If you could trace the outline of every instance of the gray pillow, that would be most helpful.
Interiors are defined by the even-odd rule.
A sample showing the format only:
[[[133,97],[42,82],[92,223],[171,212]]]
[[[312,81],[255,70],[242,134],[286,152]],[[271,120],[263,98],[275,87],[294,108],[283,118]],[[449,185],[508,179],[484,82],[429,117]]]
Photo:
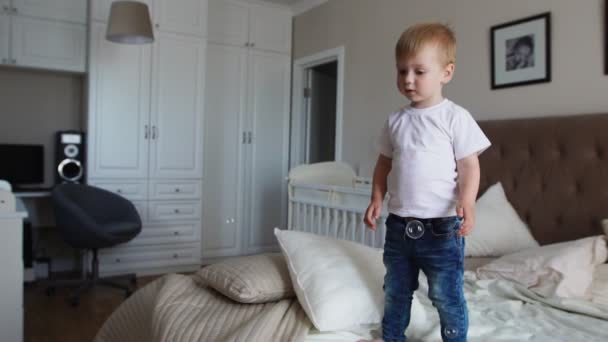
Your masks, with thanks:
[[[198,271],[196,275],[202,283],[216,290],[226,296],[240,303],[265,303],[294,297],[295,294],[284,257],[278,254],[265,254],[232,258],[207,266]]]

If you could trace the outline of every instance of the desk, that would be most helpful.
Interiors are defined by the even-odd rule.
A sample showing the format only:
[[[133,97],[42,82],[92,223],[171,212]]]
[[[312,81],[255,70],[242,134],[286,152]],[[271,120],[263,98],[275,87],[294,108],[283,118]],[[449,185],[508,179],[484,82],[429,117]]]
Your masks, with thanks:
[[[37,235],[35,230],[39,227],[43,227],[52,226],[54,221],[50,204],[51,189],[39,189],[24,191],[16,191],[13,193],[20,204],[17,205],[17,210],[27,211],[27,220],[31,225],[31,229],[28,229],[28,234],[24,234],[25,253],[26,263],[24,271],[24,281],[29,282],[36,280],[36,273],[34,267],[34,262],[36,258],[35,254],[33,241],[37,241],[36,237]]]
[[[49,191],[36,191],[28,192],[30,191],[24,192],[16,192],[14,193],[15,197],[20,198],[37,198],[50,197],[51,195],[50,189]]]

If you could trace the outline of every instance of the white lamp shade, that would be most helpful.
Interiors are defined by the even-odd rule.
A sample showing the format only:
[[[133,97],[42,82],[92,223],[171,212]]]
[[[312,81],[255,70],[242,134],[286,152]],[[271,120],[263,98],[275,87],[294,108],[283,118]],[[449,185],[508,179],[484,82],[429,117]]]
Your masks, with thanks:
[[[107,40],[118,43],[133,44],[142,44],[154,42],[154,37],[148,6],[143,3],[135,1],[114,1],[111,6],[110,15],[106,35]]]

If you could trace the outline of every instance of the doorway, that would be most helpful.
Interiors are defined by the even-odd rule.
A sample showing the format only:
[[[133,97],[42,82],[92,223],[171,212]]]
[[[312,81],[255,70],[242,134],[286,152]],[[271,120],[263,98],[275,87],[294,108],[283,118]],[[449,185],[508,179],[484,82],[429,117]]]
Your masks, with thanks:
[[[344,52],[344,48],[337,48],[297,60],[294,65],[293,103],[291,137],[291,147],[290,168],[302,164],[341,160],[342,112]]]
[[[305,149],[306,163],[315,163],[335,160],[335,138],[336,116],[337,74],[337,61],[333,61],[328,63],[319,65],[306,69],[307,85],[305,89],[304,94],[306,105],[306,132]]]

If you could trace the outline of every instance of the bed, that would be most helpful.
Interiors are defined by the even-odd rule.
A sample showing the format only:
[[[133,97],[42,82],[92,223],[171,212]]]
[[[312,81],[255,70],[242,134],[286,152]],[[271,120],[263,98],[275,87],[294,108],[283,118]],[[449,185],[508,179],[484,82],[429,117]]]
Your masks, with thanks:
[[[514,210],[542,248],[568,244],[568,249],[549,249],[552,260],[559,260],[558,266],[583,269],[591,267],[584,298],[541,295],[547,291],[578,291],[577,282],[570,283],[570,288],[536,288],[502,278],[484,277],[483,270],[503,259],[503,265],[519,260],[509,257],[517,252],[500,258],[496,256],[474,257],[466,259],[465,291],[470,313],[469,341],[608,341],[608,268],[601,220],[608,217],[608,134],[608,113],[557,117],[479,122],[482,128],[494,145],[480,157],[482,172],[480,194],[487,193],[499,181]],[[139,290],[119,307],[104,324],[96,338],[96,342],[113,341],[352,341],[378,336],[378,324],[364,324],[338,330],[321,331],[319,322],[311,316],[308,300],[301,296],[303,274],[294,269],[294,254],[290,254],[278,234],[283,254],[253,256],[234,260],[222,268],[211,265],[192,275],[167,275]],[[413,341],[440,341],[438,323],[431,305],[425,295],[425,281],[421,279],[421,288],[416,294],[418,321],[414,317],[407,336]],[[343,224],[338,239],[360,240],[371,246],[364,252],[376,259],[378,239],[365,232],[352,232],[349,228],[356,227],[360,216],[345,217],[351,225]],[[332,231],[316,228],[310,241],[319,244],[327,243],[342,244],[324,235],[333,235]],[[243,282],[248,273],[256,284],[264,283],[264,289],[253,293]],[[593,246],[580,255],[570,246],[571,241],[587,241],[585,246]],[[290,232],[300,234],[296,246],[313,234]],[[317,225],[324,223],[323,208],[320,217],[314,221]],[[324,248],[315,253],[321,255],[330,248]],[[530,256],[522,253],[525,262]]]

